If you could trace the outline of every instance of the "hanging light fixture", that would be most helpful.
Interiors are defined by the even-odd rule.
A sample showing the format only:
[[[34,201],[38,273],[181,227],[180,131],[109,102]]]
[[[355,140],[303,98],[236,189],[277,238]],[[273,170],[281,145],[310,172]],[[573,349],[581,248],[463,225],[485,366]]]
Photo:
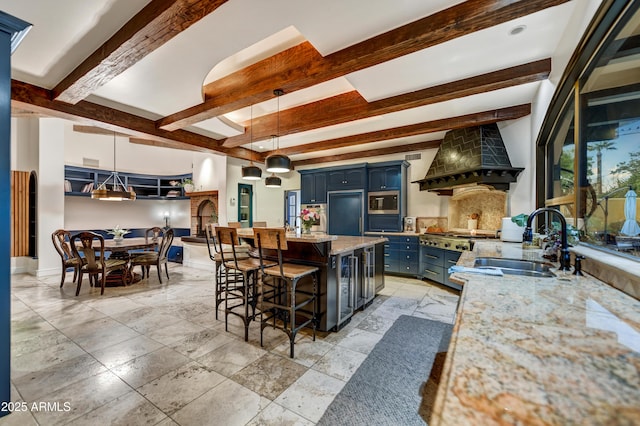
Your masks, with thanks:
[[[265,181],[265,186],[271,188],[277,188],[281,187],[281,180],[279,177],[272,173],[272,175],[266,178]]]
[[[252,146],[253,136],[253,125],[252,123],[253,115],[252,111],[253,105],[251,105],[250,136],[250,146],[251,156],[250,165],[242,167],[242,178],[248,180],[261,180],[262,171],[259,167],[255,166],[253,162],[253,150]]]
[[[277,99],[277,136],[276,134],[277,142],[277,146],[274,154],[267,156],[265,163],[267,172],[278,173],[283,173],[291,171],[291,160],[285,155],[277,153],[279,149],[279,135],[280,119],[279,114],[280,110],[279,99],[285,92],[281,89],[277,89],[273,92]]]
[[[98,185],[97,189],[92,190],[91,197],[94,199],[109,201],[117,201],[136,200],[136,193],[132,190],[128,190],[120,178],[116,168],[116,133],[114,130],[113,137],[114,161],[114,169],[104,182]],[[107,183],[112,179],[112,185],[110,190]]]

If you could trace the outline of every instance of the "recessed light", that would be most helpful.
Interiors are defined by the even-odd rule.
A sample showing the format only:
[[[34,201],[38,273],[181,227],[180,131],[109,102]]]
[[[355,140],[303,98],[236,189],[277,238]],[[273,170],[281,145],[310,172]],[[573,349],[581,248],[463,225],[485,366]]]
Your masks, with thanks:
[[[527,28],[526,25],[518,25],[510,30],[509,34],[512,35],[516,35],[522,33]]]

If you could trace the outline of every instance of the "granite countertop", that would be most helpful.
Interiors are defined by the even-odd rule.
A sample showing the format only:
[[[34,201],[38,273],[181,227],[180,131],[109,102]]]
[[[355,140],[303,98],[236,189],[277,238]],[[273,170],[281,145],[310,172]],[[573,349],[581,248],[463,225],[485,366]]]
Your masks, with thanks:
[[[406,231],[398,232],[381,231],[377,232],[367,231],[364,236],[369,235],[379,235],[400,236],[413,236],[418,237],[416,236],[422,235],[418,232],[404,232]]]
[[[500,277],[469,273],[456,273],[453,277],[464,282],[453,334],[429,425],[478,424],[636,424],[640,416],[640,301],[588,275],[581,277],[555,270],[557,278],[535,278],[507,275]],[[458,264],[471,267],[476,256],[540,259],[540,251],[523,251],[518,243],[477,242],[472,252],[463,253]]]
[[[337,236],[336,240],[332,242],[330,254],[335,255],[370,246],[387,241],[387,239],[383,237],[351,236]]]

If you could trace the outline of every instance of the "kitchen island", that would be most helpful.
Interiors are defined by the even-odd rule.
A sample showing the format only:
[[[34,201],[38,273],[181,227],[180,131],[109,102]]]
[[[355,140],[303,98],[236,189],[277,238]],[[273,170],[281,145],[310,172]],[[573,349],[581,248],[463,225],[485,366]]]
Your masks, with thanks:
[[[283,251],[283,261],[317,266],[320,271],[318,291],[319,312],[318,319],[318,329],[322,331],[337,330],[348,323],[355,310],[366,308],[378,292],[384,288],[384,244],[386,238],[354,236],[338,236],[319,233],[304,234],[286,233],[288,249]],[[254,248],[254,255],[257,255],[257,249],[251,229],[238,229],[238,236]],[[297,287],[309,290],[312,286],[311,277],[301,279]],[[263,255],[271,259],[278,259],[275,250],[264,250]]]
[[[470,273],[457,273],[452,276],[464,283],[453,333],[435,403],[429,425],[490,424],[637,424],[640,417],[640,301],[588,275],[578,276],[556,270],[556,278],[534,278],[512,275],[500,277]],[[472,251],[463,254],[457,265],[472,267],[476,257],[530,258],[540,254],[536,251],[522,251],[519,244],[495,242],[478,242]]]
[[[320,269],[318,329],[322,331],[337,330],[348,323],[355,310],[366,308],[378,292],[384,288],[384,244],[387,238],[359,236],[338,236],[319,233],[304,234],[286,233],[288,250],[283,251],[283,260],[287,262],[306,264],[316,266]],[[203,266],[207,269],[213,269],[213,262],[209,260],[205,240],[192,237],[182,239],[185,249],[185,264],[191,267]],[[258,256],[256,244],[253,235],[253,230],[249,228],[238,228],[239,237],[254,248],[250,251],[254,257]],[[297,288],[308,289],[312,286],[311,277],[301,279]],[[278,259],[274,250],[265,250],[264,255],[271,259]]]

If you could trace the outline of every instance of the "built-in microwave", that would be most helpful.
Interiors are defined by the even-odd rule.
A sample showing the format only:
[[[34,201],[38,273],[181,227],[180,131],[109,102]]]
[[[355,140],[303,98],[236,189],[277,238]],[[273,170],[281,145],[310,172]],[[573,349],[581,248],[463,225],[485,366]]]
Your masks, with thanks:
[[[399,214],[399,191],[382,191],[378,192],[368,192],[368,214]]]

